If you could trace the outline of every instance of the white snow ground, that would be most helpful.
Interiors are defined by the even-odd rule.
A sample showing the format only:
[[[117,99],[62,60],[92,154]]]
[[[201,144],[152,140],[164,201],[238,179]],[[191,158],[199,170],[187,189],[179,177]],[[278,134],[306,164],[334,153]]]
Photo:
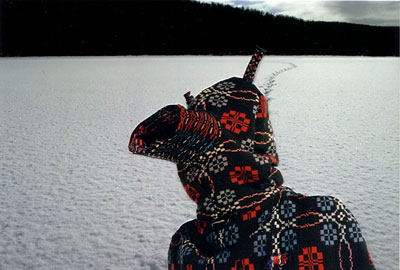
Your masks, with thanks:
[[[179,56],[171,57],[0,58],[0,269],[166,269],[167,251],[171,235],[185,222],[195,217],[195,205],[187,197],[179,181],[174,164],[159,160],[131,155],[127,147],[131,131],[142,120],[166,104],[185,103],[183,94],[190,90],[194,94],[222,79],[242,75],[250,57],[228,57]],[[398,269],[399,251],[399,113],[400,63],[398,58],[298,57],[265,57],[257,74],[256,85],[263,89],[271,90],[270,114],[277,139],[282,171],[287,186],[309,195],[325,194],[339,197],[352,211],[360,223],[376,266],[379,270]]]

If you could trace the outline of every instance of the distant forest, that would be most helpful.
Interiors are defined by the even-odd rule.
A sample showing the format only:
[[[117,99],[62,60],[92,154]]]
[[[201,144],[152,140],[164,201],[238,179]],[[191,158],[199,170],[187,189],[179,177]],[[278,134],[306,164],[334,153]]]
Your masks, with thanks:
[[[333,22],[313,22],[285,16],[277,16],[259,11],[232,7],[227,5],[202,3],[191,1],[163,1],[93,0],[60,0],[56,1],[46,0],[0,0],[0,56],[46,56],[91,55],[234,55],[251,54],[257,44],[266,49],[268,54],[277,55],[354,55],[377,56],[399,56],[399,27],[382,27]]]

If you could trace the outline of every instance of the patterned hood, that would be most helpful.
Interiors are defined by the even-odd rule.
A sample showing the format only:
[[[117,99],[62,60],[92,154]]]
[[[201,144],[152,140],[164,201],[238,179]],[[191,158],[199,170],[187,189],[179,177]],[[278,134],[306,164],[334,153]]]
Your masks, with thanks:
[[[255,70],[262,56],[256,53],[253,57],[245,74],[244,78],[233,77],[219,82],[204,90],[194,98],[189,93],[185,94],[187,102],[187,109],[180,105],[170,105],[163,108],[138,125],[132,134],[129,145],[130,151],[134,153],[163,159],[176,162],[179,176],[184,187],[190,198],[198,204],[198,219],[202,221],[216,221],[232,215],[240,214],[241,204],[247,204],[246,198],[265,200],[265,192],[270,193],[271,189],[278,187],[282,184],[283,180],[277,168],[278,160],[275,141],[268,113],[267,101],[265,97],[252,82]]]
[[[256,69],[261,57],[259,50],[253,56],[243,78],[231,78],[219,82],[204,90],[195,98],[186,93],[187,108],[180,105],[171,105],[163,108],[138,125],[131,136],[129,148],[133,153],[169,160],[177,164],[178,173],[185,190],[197,204],[197,218],[182,225],[172,237],[168,254],[168,266],[170,270],[250,269],[287,270],[297,269],[332,270],[342,269],[355,270],[371,270],[375,269],[357,221],[340,200],[329,196],[309,196],[297,193],[287,187],[282,187],[283,179],[277,167],[278,163],[275,140],[269,119],[267,100],[252,83]]]

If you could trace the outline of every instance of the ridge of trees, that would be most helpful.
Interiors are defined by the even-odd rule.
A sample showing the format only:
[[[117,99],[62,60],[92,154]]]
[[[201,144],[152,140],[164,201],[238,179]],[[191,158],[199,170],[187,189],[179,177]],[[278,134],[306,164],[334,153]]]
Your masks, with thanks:
[[[270,54],[277,55],[355,55],[378,56],[399,56],[399,27],[382,27],[336,22],[322,22],[306,21],[292,17],[275,15],[255,10],[239,8],[214,3],[210,4],[184,0],[178,1],[168,1],[86,0],[82,1],[72,0],[0,0],[0,56],[50,56],[73,55],[232,55],[251,54],[257,44],[262,47]]]

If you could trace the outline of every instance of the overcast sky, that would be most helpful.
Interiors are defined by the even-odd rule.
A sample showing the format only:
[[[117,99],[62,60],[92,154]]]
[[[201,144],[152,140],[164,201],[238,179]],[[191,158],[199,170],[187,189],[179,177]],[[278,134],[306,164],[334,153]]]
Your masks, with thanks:
[[[269,13],[287,15],[307,20],[324,21],[336,21],[363,24],[385,26],[400,26],[400,1],[338,1],[316,0],[246,0],[198,0],[201,2],[214,2],[226,4],[239,7],[247,7],[269,12]]]

